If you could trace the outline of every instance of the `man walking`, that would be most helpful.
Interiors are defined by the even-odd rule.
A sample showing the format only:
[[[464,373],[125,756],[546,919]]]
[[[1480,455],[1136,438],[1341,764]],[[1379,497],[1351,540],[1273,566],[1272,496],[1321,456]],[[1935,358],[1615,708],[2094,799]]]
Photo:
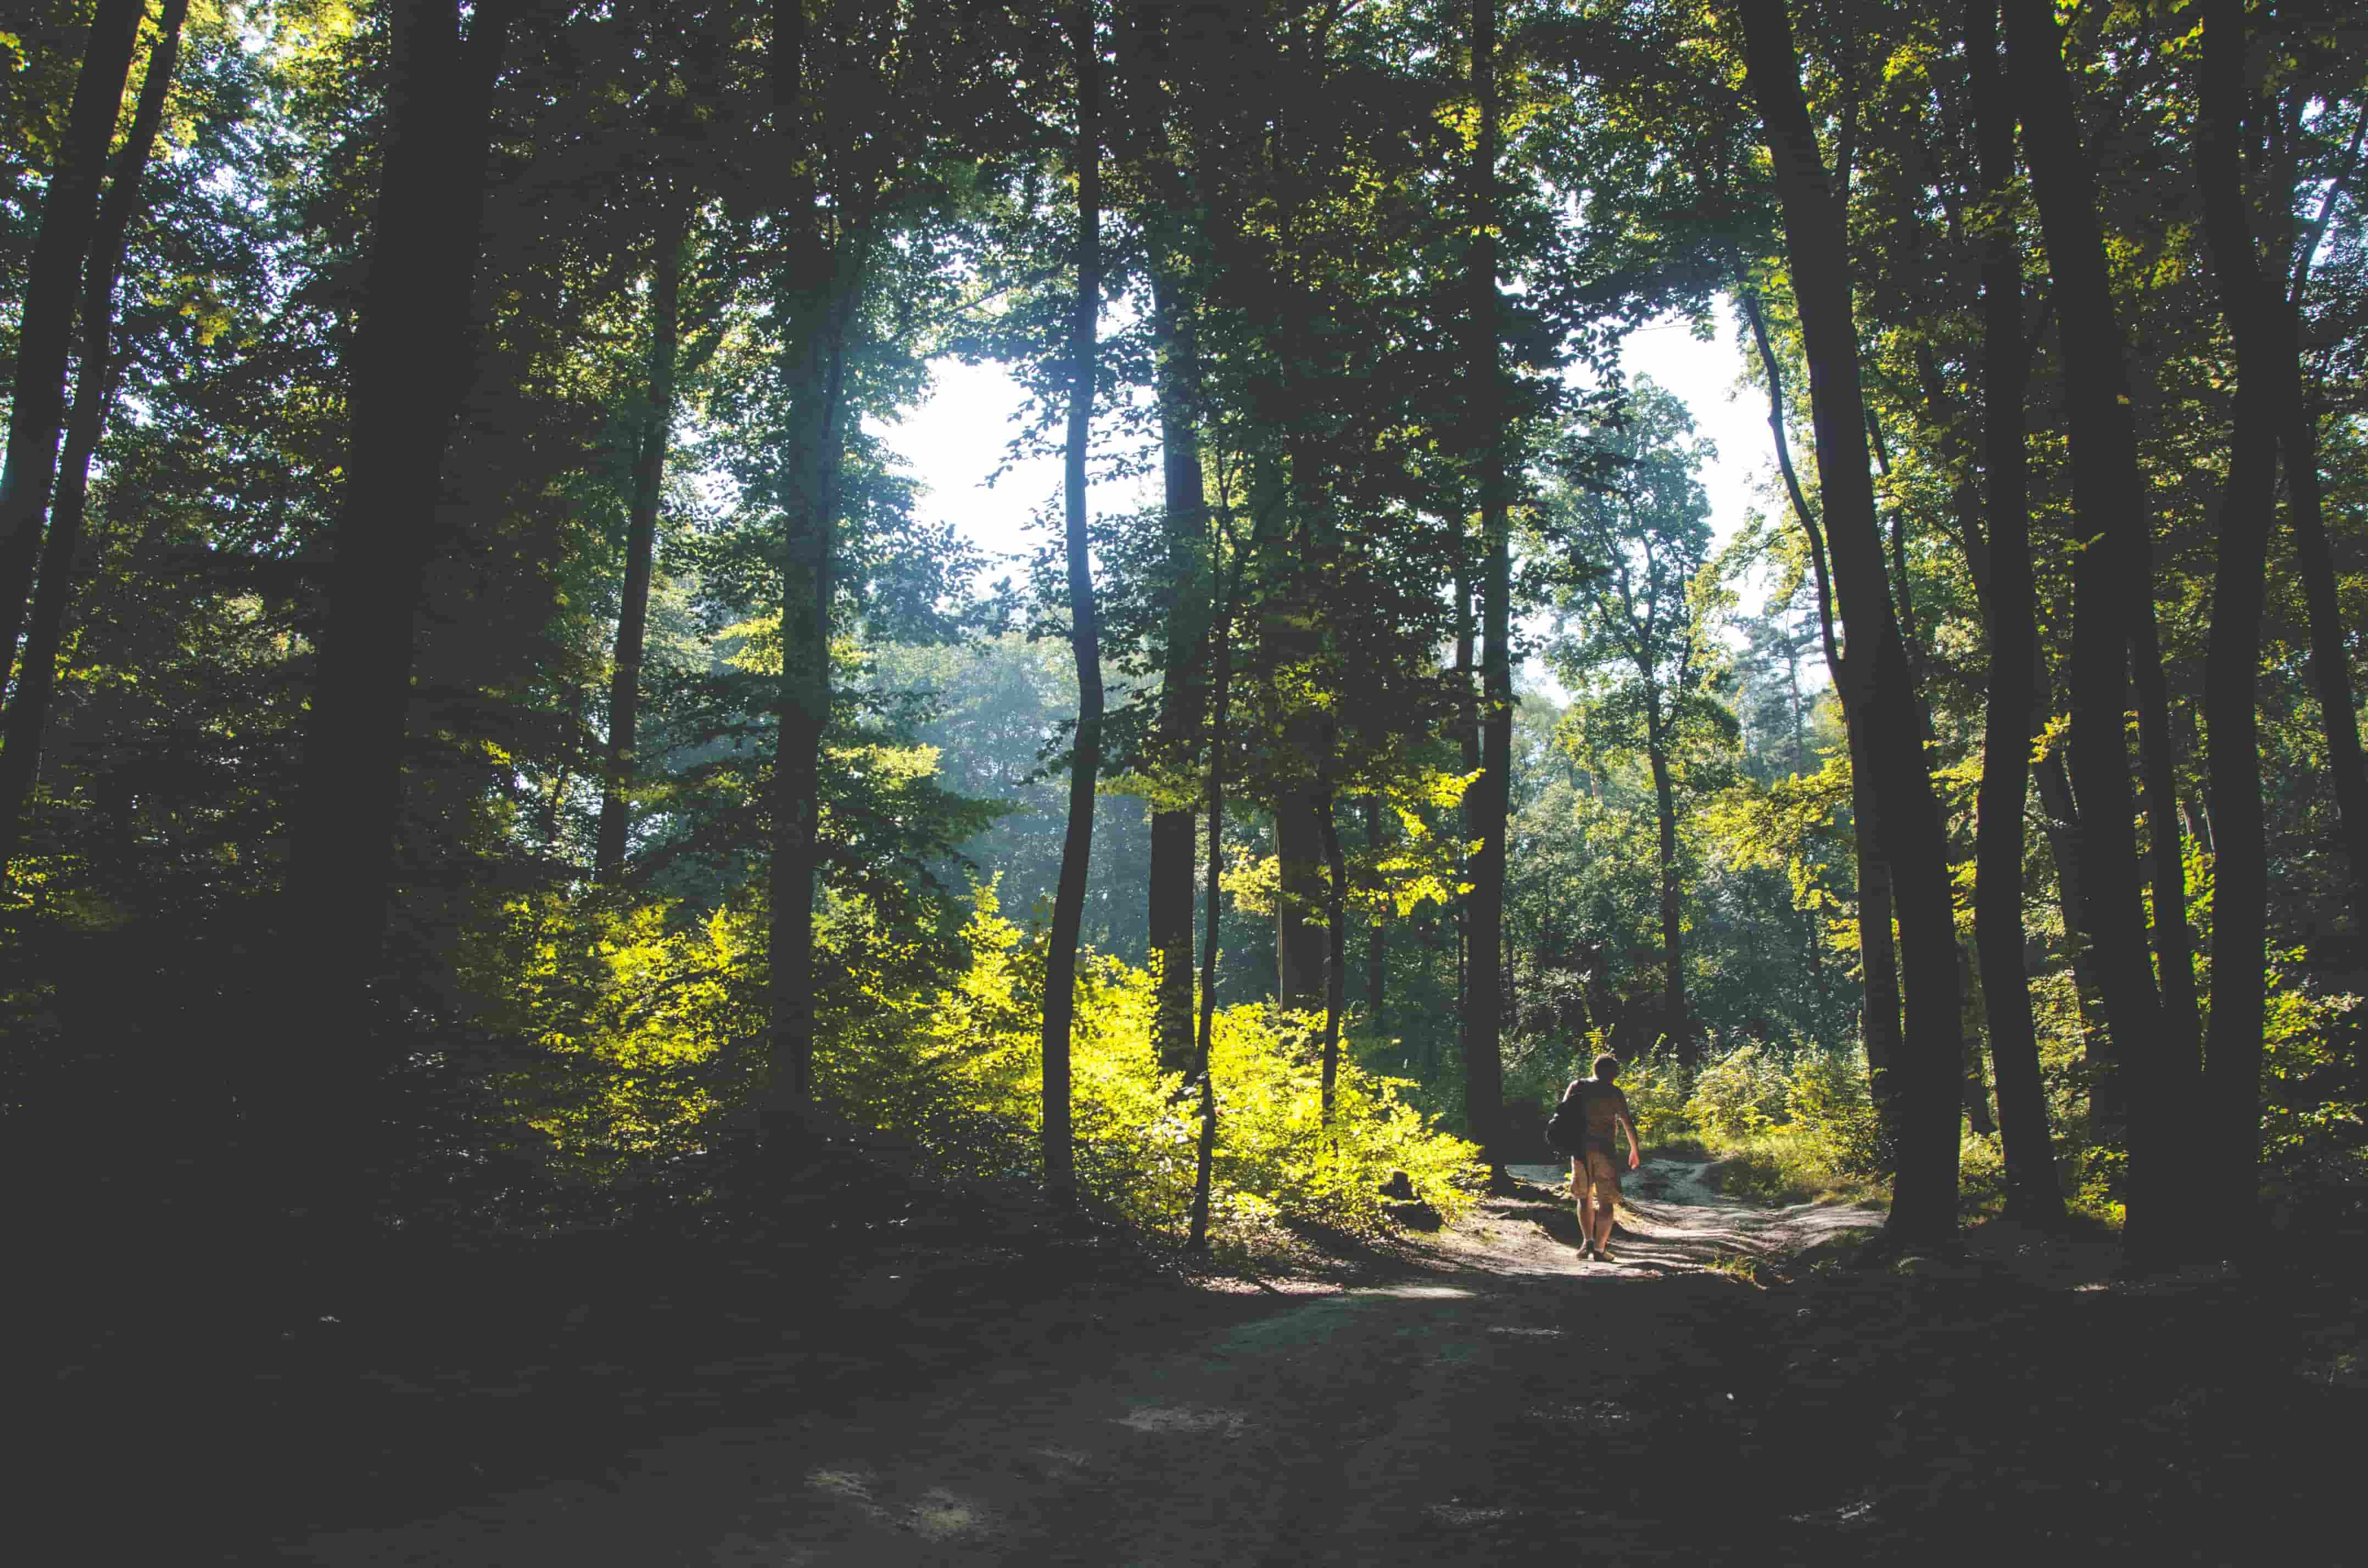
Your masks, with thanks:
[[[1592,1062],[1592,1078],[1573,1081],[1563,1097],[1583,1096],[1584,1119],[1583,1152],[1572,1156],[1571,1189],[1576,1199],[1582,1238],[1581,1255],[1603,1261],[1616,1261],[1610,1245],[1622,1183],[1614,1134],[1624,1132],[1628,1144],[1626,1168],[1634,1170],[1642,1160],[1627,1100],[1615,1081],[1621,1064],[1616,1057],[1604,1053]]]

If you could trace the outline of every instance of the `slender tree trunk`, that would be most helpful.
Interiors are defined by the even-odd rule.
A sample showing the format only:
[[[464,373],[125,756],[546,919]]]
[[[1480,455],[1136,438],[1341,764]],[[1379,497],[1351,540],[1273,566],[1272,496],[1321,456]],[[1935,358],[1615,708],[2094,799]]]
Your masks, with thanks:
[[[1207,506],[1197,431],[1198,355],[1195,327],[1173,277],[1165,270],[1154,272],[1154,329],[1162,438],[1168,608],[1158,732],[1165,745],[1183,752],[1168,759],[1172,767],[1189,761],[1190,740],[1201,729],[1209,595],[1204,568]],[[1187,808],[1153,812],[1148,879],[1148,946],[1158,958],[1156,1042],[1162,1072],[1188,1073],[1194,1052],[1192,958],[1196,827],[1193,812]]]
[[[688,235],[690,203],[677,198],[659,235],[653,290],[648,401],[636,454],[612,680],[604,790],[596,846],[596,880],[612,886],[623,881],[636,758],[637,721],[657,520],[675,404],[682,253]]]
[[[1851,769],[1854,861],[1861,987],[1861,1032],[1868,1061],[1871,1091],[1888,1140],[1896,1146],[1898,1105],[1892,1068],[1902,1056],[1901,1017],[1890,872],[1879,855],[1873,834],[1873,772],[1866,752],[1862,707],[1855,701],[1836,631],[1825,536],[1793,470],[1785,426],[1783,382],[1759,300],[1746,290],[1740,295],[1770,389],[1770,422],[1779,465],[1794,514],[1806,537],[1816,593],[1821,646],[1831,683],[1843,714]]]
[[[2196,160],[2210,258],[2238,362],[2229,467],[2222,499],[2204,700],[2214,863],[2213,999],[2206,1062],[2209,1116],[2237,1142],[2214,1155],[2230,1166],[2212,1184],[2218,1239],[2235,1244],[2248,1235],[2257,1196],[2260,1142],[2260,1081],[2263,1051],[2268,846],[2261,786],[2255,687],[2260,658],[2268,538],[2272,523],[2281,412],[2296,383],[2283,324],[2283,294],[2262,275],[2248,211],[2242,157],[2247,40],[2243,0],[2206,0],[2197,70],[2201,113],[2196,131]]]
[[[2355,941],[2368,945],[2368,757],[2363,756],[2334,560],[2325,523],[2318,451],[2318,411],[2302,372],[2303,339],[2302,299],[2316,250],[2332,210],[2335,190],[2327,191],[2317,222],[2304,234],[2294,264],[2293,285],[2284,303],[2280,435],[2298,572],[2305,597],[2310,640],[2309,675],[2320,709],[2347,868]],[[2368,110],[2362,111],[2346,161],[2357,157],[2368,123]]]
[[[1076,265],[1077,291],[1070,335],[1071,383],[1065,461],[1065,551],[1072,644],[1079,688],[1079,712],[1073,750],[1067,824],[1047,953],[1042,1039],[1043,1151],[1046,1191],[1058,1200],[1074,1195],[1070,1048],[1077,953],[1090,851],[1104,707],[1097,606],[1088,554],[1087,458],[1096,383],[1096,334],[1101,292],[1100,53],[1093,5],[1081,0],[1069,23],[1077,80],[1078,126],[1076,151],[1079,221]]]
[[[0,468],[0,633],[13,665],[55,479],[76,298],[97,218],[99,190],[145,7],[144,0],[98,0],[72,100],[57,162],[51,171],[19,310],[19,327],[5,465]]]
[[[1194,1074],[1199,1085],[1200,1119],[1194,1188],[1190,1210],[1188,1248],[1206,1250],[1218,1116],[1212,1064],[1216,970],[1220,949],[1221,872],[1224,806],[1224,768],[1229,741],[1232,660],[1230,630],[1233,617],[1234,588],[1229,585],[1217,602],[1211,655],[1213,693],[1213,717],[1209,751],[1208,850],[1204,891],[1205,904]],[[1238,583],[1238,564],[1232,574]]]
[[[2099,197],[2062,59],[2060,37],[2049,0],[2005,0],[2009,58],[2049,260],[2066,374],[2074,498],[2082,534],[2097,542],[2077,552],[2074,564],[2075,620],[2069,673],[2072,762],[2078,789],[2082,890],[2107,1017],[2130,1100],[2127,1243],[2136,1251],[2169,1251],[2187,1195],[2178,1189],[2194,1157],[2179,1101],[2181,1075],[2149,966],[2132,824],[2135,810],[2124,728],[2129,692],[2126,659],[2135,613],[2151,613],[2148,532],[2127,381],[2126,347],[2114,309],[2097,218]]]
[[[1513,695],[1510,668],[1510,526],[1499,365],[1499,308],[1495,228],[1499,126],[1495,78],[1497,21],[1495,0],[1474,0],[1472,45],[1474,86],[1480,111],[1474,198],[1477,213],[1471,267],[1471,401],[1479,439],[1475,455],[1484,541],[1481,777],[1471,786],[1472,835],[1480,845],[1470,865],[1468,974],[1463,1025],[1468,1129],[1500,1181],[1505,1160],[1500,1046],[1501,961]]]
[[[1954,1233],[1956,1214],[1959,1092],[1964,1048],[1958,1020],[1957,949],[1945,837],[1923,755],[1921,709],[1888,591],[1869,466],[1842,206],[1827,179],[1807,114],[1782,0],[1741,0],[1748,79],[1766,126],[1808,360],[1821,488],[1841,615],[1851,634],[1844,668],[1862,704],[1877,845],[1892,873],[1900,932],[1907,1017],[1901,1059],[1898,1164],[1888,1230],[1902,1240],[1934,1239]]]
[[[814,965],[814,901],[820,865],[819,823],[822,749],[834,706],[830,651],[846,424],[847,339],[863,289],[868,235],[844,229],[832,244],[813,233],[785,307],[801,339],[792,402],[793,433],[785,507],[780,614],[781,670],[772,787],[773,851],[768,874],[768,1084],[761,1111],[764,1154],[778,1176],[804,1148],[804,1113],[811,1100],[815,1038]]]
[[[1456,632],[1454,679],[1457,710],[1454,723],[1462,772],[1467,778],[1478,772],[1480,762],[1479,715],[1474,684],[1476,645],[1468,569],[1462,562],[1460,550],[1453,583]],[[1455,903],[1456,936],[1455,1002],[1458,1023],[1468,1014],[1470,989],[1470,956],[1472,920],[1468,893],[1459,893]],[[1459,881],[1469,881],[1468,845],[1474,835],[1474,805],[1468,788],[1457,805],[1459,829],[1456,854]]]
[[[405,0],[393,9],[393,49],[380,190],[350,376],[350,434],[300,781],[290,819],[287,931],[292,944],[282,1053],[270,1085],[297,1148],[285,1157],[325,1176],[357,1173],[374,1163],[363,1135],[376,1121],[365,1085],[379,1064],[362,1042],[372,1034],[363,991],[379,966],[389,903],[417,610],[429,564],[442,544],[436,522],[444,450],[469,380],[472,289],[486,195],[493,87],[502,58],[511,7],[489,1],[475,7],[464,40],[454,0]]]
[[[1321,1113],[1323,1124],[1328,1128],[1334,1121],[1342,1018],[1346,1004],[1347,926],[1346,919],[1347,866],[1335,816],[1335,796],[1328,785],[1321,793],[1315,810],[1321,828],[1328,880],[1326,895],[1327,943],[1324,1039],[1321,1069]]]
[[[2039,676],[2032,564],[2028,529],[2028,463],[2023,415],[2030,369],[2024,343],[2022,264],[2010,220],[1998,214],[1982,235],[1984,467],[1987,476],[1987,587],[1989,652],[1982,771],[1977,795],[1975,921],[1985,1014],[1998,1088],[2009,1218],[2052,1223],[2063,1216],[2027,975],[2022,909],[2028,763]],[[1966,29],[1973,113],[1984,194],[2000,203],[2013,178],[2013,108],[1999,60],[1995,0],[1968,0]]]
[[[1679,883],[1677,817],[1666,733],[1659,710],[1660,694],[1651,690],[1647,674],[1648,759],[1655,788],[1658,843],[1659,907],[1665,961],[1665,1028],[1683,1074],[1690,1079],[1699,1064],[1698,1044],[1691,1024],[1686,995],[1682,933],[1682,912]]]
[[[151,155],[175,67],[188,0],[165,0],[157,40],[152,50],[130,133],[113,164],[106,194],[99,204],[85,274],[81,310],[85,340],[59,477],[17,677],[0,724],[0,884],[16,855],[38,776],[42,739],[51,709],[86,512],[89,469],[106,418],[120,368],[113,350],[114,301],[146,165]]]
[[[1385,995],[1387,976],[1388,932],[1383,915],[1376,914],[1368,926],[1366,998],[1371,1027],[1377,1035],[1386,1034]],[[1377,861],[1383,844],[1380,797],[1369,795],[1363,805],[1367,848]]]

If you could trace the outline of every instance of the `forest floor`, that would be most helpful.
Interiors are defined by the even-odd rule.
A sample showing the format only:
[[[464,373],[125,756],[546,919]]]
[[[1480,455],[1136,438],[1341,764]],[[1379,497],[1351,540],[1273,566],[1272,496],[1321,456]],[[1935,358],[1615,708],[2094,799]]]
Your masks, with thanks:
[[[173,1540],[169,1560],[371,1564],[1486,1563],[1560,1561],[1892,1562],[1909,1551],[2021,1549],[2044,1561],[2342,1561],[2368,1388],[2368,1299],[2358,1278],[2234,1276],[2221,1268],[2121,1280],[2113,1245],[1985,1225],[1959,1255],[1857,1267],[1853,1253],[1879,1215],[1845,1205],[1753,1208],[1718,1195],[1709,1167],[1658,1160],[1633,1177],[1618,1264],[1580,1262],[1575,1221],[1548,1166],[1439,1234],[1378,1246],[1332,1245],[1288,1278],[1190,1277],[1089,1233],[1011,1229],[916,1204],[888,1239],[826,1259],[615,1273],[612,1258],[577,1275],[550,1259],[501,1306],[385,1295],[376,1317],[282,1331],[218,1354],[61,1369],[62,1425],[101,1445],[121,1505],[82,1517],[83,1561],[134,1561]],[[469,1356],[426,1329],[436,1320],[469,1325]],[[116,1397],[138,1385],[147,1409],[128,1418]]]

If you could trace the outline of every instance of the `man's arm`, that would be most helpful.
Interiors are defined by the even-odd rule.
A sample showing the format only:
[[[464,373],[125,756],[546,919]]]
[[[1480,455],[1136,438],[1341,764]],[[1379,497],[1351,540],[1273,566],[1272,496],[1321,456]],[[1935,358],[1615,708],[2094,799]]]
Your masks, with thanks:
[[[1627,1113],[1623,1110],[1616,1114],[1616,1123],[1626,1134],[1630,1149],[1629,1170],[1637,1169],[1641,1162],[1638,1142],[1634,1125]]]

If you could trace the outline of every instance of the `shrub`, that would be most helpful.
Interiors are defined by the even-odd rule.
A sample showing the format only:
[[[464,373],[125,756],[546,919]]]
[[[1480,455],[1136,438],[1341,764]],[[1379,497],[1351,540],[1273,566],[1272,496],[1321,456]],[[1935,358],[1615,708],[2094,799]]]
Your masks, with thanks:
[[[1659,1144],[1682,1137],[1696,1128],[1689,1117],[1686,1085],[1673,1052],[1658,1051],[1644,1053],[1623,1066],[1619,1081],[1641,1136]]]
[[[1710,1061],[1697,1074],[1684,1110],[1688,1120],[1715,1140],[1748,1140],[1786,1118],[1788,1086],[1784,1058],[1748,1041]]]
[[[1394,1170],[1406,1172],[1417,1197],[1452,1219],[1469,1206],[1477,1171],[1474,1146],[1440,1132],[1404,1096],[1411,1084],[1359,1067],[1351,1043],[1343,1041],[1332,1127],[1323,1126],[1317,1034],[1310,1018],[1256,1003],[1215,1014],[1211,1053],[1220,1126],[1212,1170],[1212,1226],[1238,1244],[1278,1221],[1316,1222],[1368,1233],[1387,1225],[1380,1187]],[[876,1026],[841,1033],[817,1066],[825,1085],[854,1115],[914,1139],[943,1172],[960,1177],[1030,1181],[1040,1179],[1042,943],[999,915],[991,889],[982,889],[969,932],[971,966],[943,991],[875,1012]],[[1072,1039],[1073,1112],[1080,1191],[1146,1230],[1182,1235],[1196,1170],[1199,1101],[1176,1074],[1160,1074],[1151,1045],[1155,1003],[1151,974],[1103,957],[1080,967]]]

